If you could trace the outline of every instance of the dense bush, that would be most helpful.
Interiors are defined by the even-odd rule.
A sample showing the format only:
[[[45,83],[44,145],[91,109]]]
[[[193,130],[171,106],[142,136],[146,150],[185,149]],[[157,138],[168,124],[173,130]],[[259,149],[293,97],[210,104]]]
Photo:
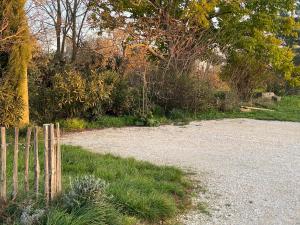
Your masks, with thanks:
[[[86,88],[86,82],[79,72],[73,71],[66,71],[63,73],[59,73],[54,75],[52,82],[51,96],[50,96],[52,103],[52,107],[51,111],[61,114],[60,116],[65,116],[74,117],[79,116],[80,112],[81,112],[85,102]]]
[[[31,111],[33,119],[38,122],[51,121],[63,118],[73,118],[77,117],[81,118],[85,118],[89,120],[96,120],[105,114],[118,115],[128,113],[132,111],[133,103],[133,96],[126,82],[122,79],[120,75],[115,72],[111,71],[98,72],[94,71],[84,74],[73,69],[65,68],[63,72],[56,72],[56,69],[48,71],[47,75],[42,75],[40,70],[36,68],[30,72],[32,73],[31,82]]]
[[[254,57],[240,54],[235,54],[228,60],[229,62],[223,69],[221,76],[231,87],[232,90],[237,93],[239,98],[243,100],[248,100],[251,98],[253,91],[257,88],[266,88],[267,84],[266,81],[268,81],[273,75],[270,69],[265,63],[255,59]]]
[[[30,89],[31,119],[39,123],[57,120],[64,121],[64,127],[71,129],[78,129],[104,127],[109,120],[107,116],[114,116],[113,122],[117,121],[116,116],[131,116],[136,119],[130,119],[130,124],[153,126],[159,125],[160,121],[154,118],[157,116],[162,117],[166,116],[177,121],[185,121],[184,117],[190,117],[191,113],[195,115],[200,112],[209,111],[215,109],[223,112],[237,109],[240,101],[249,100],[257,88],[267,91],[273,91],[280,95],[290,88],[279,75],[274,74],[265,64],[248,55],[235,54],[229,59],[227,64],[220,68],[222,80],[227,83],[224,88],[218,88],[212,80],[212,76],[216,74],[216,70],[191,69],[187,71],[181,72],[171,67],[164,67],[160,64],[149,64],[146,73],[134,69],[127,74],[121,74],[115,71],[97,67],[93,68],[70,64],[61,65],[53,63],[49,58],[41,58],[40,62],[30,68]],[[224,94],[218,89],[225,90]],[[176,115],[179,111],[183,115]],[[112,126],[119,126],[119,122]]]
[[[174,109],[178,109],[187,111],[196,112],[204,111],[212,107],[213,107],[214,99],[213,93],[214,89],[211,84],[207,79],[203,78],[198,73],[182,74],[170,71],[165,72],[161,70],[157,70],[152,73],[150,85],[150,97],[155,104],[163,108],[167,112],[168,112]]]

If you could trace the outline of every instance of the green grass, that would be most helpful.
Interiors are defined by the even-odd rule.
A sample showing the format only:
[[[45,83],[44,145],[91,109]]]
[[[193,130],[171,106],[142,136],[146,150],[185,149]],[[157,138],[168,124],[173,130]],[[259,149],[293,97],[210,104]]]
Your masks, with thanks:
[[[215,110],[213,110],[196,114],[187,113],[180,110],[173,110],[169,116],[169,117],[154,115],[152,119],[153,120],[158,122],[155,124],[169,124],[174,123],[175,125],[179,125],[186,124],[193,120],[210,120],[214,119],[237,118],[248,118],[262,120],[270,120],[287,121],[300,122],[300,96],[285,96],[279,103],[265,104],[262,106],[265,108],[275,110],[273,111],[263,111],[241,112],[239,110],[226,112],[222,112]],[[135,126],[139,123],[139,119],[135,117],[131,116],[111,117],[113,116],[103,116],[97,120],[89,122],[81,119],[69,119],[60,121],[61,125],[65,131],[72,131],[88,129],[96,129],[110,127],[114,127]]]
[[[174,167],[162,166],[156,166],[147,162],[138,161],[132,158],[122,158],[109,155],[102,155],[89,152],[79,147],[67,146],[62,146],[63,184],[64,190],[67,191],[72,180],[76,177],[90,174],[103,179],[109,183],[108,194],[112,196],[110,200],[112,205],[128,220],[128,224],[137,224],[129,221],[144,221],[150,224],[156,224],[162,221],[168,221],[175,217],[178,213],[186,208],[189,204],[190,191],[191,185],[187,180],[183,171]],[[7,170],[8,176],[8,192],[10,195],[12,188],[12,146],[9,146]],[[19,165],[19,170],[21,174],[24,168],[23,159],[23,154],[20,150]],[[31,161],[30,176],[31,190],[33,190],[33,176],[32,172],[33,158],[31,154],[30,162]],[[41,191],[42,193],[43,164],[43,160],[40,161],[41,173]],[[20,190],[23,190],[23,176],[19,176]],[[42,158],[42,144],[41,142],[40,150],[41,160]]]
[[[78,147],[64,146],[63,157],[63,170],[65,178],[88,174],[92,174],[105,180],[110,183],[109,189],[109,193],[113,195],[113,202],[126,214],[150,221],[158,221],[162,219],[172,218],[177,213],[179,209],[183,209],[186,202],[188,184],[185,179],[182,171],[173,167],[163,167],[155,166],[149,163],[137,161],[133,159],[124,159],[110,155],[100,155],[84,151]],[[68,178],[63,180],[68,183]]]
[[[113,127],[115,127],[134,126],[136,121],[136,118],[132,116],[123,116],[119,117],[109,116],[102,116],[102,117],[94,121],[85,121],[87,120],[77,118],[67,119],[59,121],[61,125],[61,127],[67,131],[74,131],[88,129],[95,129]]]
[[[131,126],[135,124],[135,117],[131,116],[114,117],[112,116],[103,116],[97,120],[92,122],[88,122],[87,127],[88,128],[99,128],[114,127],[118,127]]]
[[[273,111],[258,111],[258,110],[250,112],[239,112],[241,111],[226,112],[224,113],[216,111],[207,112],[207,113],[198,114],[194,119],[201,120],[221,119],[226,118],[248,118],[262,120],[270,120],[285,121],[300,122],[300,96],[287,96],[282,98],[282,102],[271,104],[265,106],[265,108],[275,110]]]

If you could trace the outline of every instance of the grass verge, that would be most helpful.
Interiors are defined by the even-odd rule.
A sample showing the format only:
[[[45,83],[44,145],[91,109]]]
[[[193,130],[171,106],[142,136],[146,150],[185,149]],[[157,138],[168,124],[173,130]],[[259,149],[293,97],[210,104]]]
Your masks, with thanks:
[[[270,120],[285,121],[300,122],[300,96],[284,96],[280,102],[272,104],[266,105],[262,108],[272,109],[274,111],[262,111],[242,112],[238,111],[226,112],[211,111],[206,113],[202,113],[195,116],[194,119],[203,120],[219,119],[230,118],[246,118],[262,120]]]
[[[157,125],[162,124],[172,124],[172,123],[180,125],[189,123],[190,121],[197,120],[210,120],[214,119],[237,118],[246,118],[262,120],[270,120],[285,121],[300,122],[300,96],[286,96],[278,103],[270,104],[266,104],[260,107],[274,110],[272,111],[263,111],[241,112],[239,110],[235,111],[222,112],[215,110],[213,110],[196,114],[187,113],[180,110],[176,110],[168,117],[154,115],[149,121],[140,121],[140,119],[132,116],[122,116],[120,117],[104,116],[95,121],[90,122],[80,119],[68,119],[60,121],[62,126],[65,131],[74,131],[88,129],[95,129],[111,127],[120,127],[129,126],[146,125],[151,126],[151,124]]]
[[[163,220],[165,225],[168,221],[172,221],[176,216],[189,205],[189,191],[191,187],[190,182],[188,182],[183,171],[174,167],[164,166],[156,166],[147,162],[143,162],[130,158],[122,158],[109,155],[102,155],[89,152],[79,147],[67,146],[62,146],[63,183],[64,191],[68,191],[71,181],[78,177],[85,175],[91,175],[104,180],[108,183],[107,194],[109,196],[109,204],[113,206],[113,210],[117,211],[122,224],[126,224],[130,225],[137,224],[160,224]],[[12,178],[12,146],[10,146],[8,153],[8,166],[7,171],[9,180],[8,182],[9,194],[11,193],[12,185],[11,176]],[[56,209],[51,211],[49,216],[54,215],[59,218],[64,216],[66,212],[61,212]],[[19,170],[21,174],[24,169],[23,154],[20,154],[19,161]],[[19,176],[20,191],[23,189],[23,176]],[[33,190],[33,174],[30,173],[31,190]],[[73,212],[68,216],[75,217],[77,212]],[[40,224],[55,225],[56,223],[40,223]],[[39,167],[43,168],[43,162],[41,159]],[[52,221],[56,220],[54,217],[47,220]],[[85,214],[98,213],[90,211]],[[32,165],[32,154],[30,160],[30,165]],[[41,171],[41,180],[43,176],[43,171]],[[42,157],[42,149],[40,149],[40,154]],[[30,170],[32,173],[33,169],[31,166]],[[0,221],[2,216],[0,211]],[[22,192],[20,195],[24,196]],[[168,224],[175,224],[172,222]]]
[[[65,185],[67,187],[68,178],[80,175],[92,174],[110,183],[108,190],[113,197],[113,201],[115,205],[120,207],[121,211],[128,215],[149,221],[159,221],[164,219],[171,218],[176,215],[179,210],[184,208],[187,202],[187,197],[189,184],[186,180],[182,171],[174,167],[160,166],[156,166],[147,162],[141,162],[132,158],[124,159],[110,155],[101,155],[84,151],[81,147],[63,146],[63,169]]]

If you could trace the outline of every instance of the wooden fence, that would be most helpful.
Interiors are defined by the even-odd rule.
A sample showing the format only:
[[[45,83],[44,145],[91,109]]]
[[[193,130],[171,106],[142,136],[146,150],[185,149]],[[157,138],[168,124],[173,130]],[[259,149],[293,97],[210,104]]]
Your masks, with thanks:
[[[39,127],[27,128],[27,133],[25,142],[24,157],[24,191],[29,193],[30,189],[29,178],[30,149],[32,141],[31,140],[32,129],[33,131],[33,157],[34,179],[33,190],[37,199],[40,195],[39,187],[40,183],[40,168],[39,143],[43,143],[44,171],[43,183],[45,200],[47,204],[62,190],[62,185],[61,176],[62,178],[61,161],[60,132],[59,124],[43,124],[43,140],[39,140],[39,133],[41,132]],[[6,140],[6,128],[1,126],[1,133],[0,176],[0,200],[7,201],[7,148],[8,144]],[[15,136],[12,145],[14,146],[13,151],[13,157],[12,196],[12,200],[17,197],[19,189],[19,184],[18,180],[19,176],[19,141],[19,128],[15,128],[14,131]]]

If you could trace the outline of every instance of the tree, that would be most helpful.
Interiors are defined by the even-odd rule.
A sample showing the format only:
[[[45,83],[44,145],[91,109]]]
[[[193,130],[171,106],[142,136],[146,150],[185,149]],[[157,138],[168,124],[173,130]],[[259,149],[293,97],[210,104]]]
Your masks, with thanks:
[[[169,60],[165,55],[171,55],[174,48],[174,43],[179,40],[172,41],[171,36],[180,35],[191,33],[196,33],[198,30],[202,37],[204,30],[208,30],[211,28],[212,22],[209,17],[210,12],[212,12],[217,2],[216,0],[211,1],[181,0],[142,0],[138,1],[132,0],[112,0],[104,1],[94,0],[91,4],[93,9],[92,20],[93,27],[98,28],[102,32],[107,30],[114,30],[115,28],[122,27],[130,34],[130,41],[134,40],[140,44],[142,43],[147,47],[150,54],[162,60]]]
[[[253,0],[249,1],[238,1],[222,2],[219,6],[219,10],[213,16],[217,19],[219,29],[223,35],[218,39],[219,45],[229,46],[224,53],[227,59],[227,63],[223,71],[223,77],[241,94],[242,99],[248,99],[255,88],[261,87],[265,87],[265,80],[272,78],[278,78],[290,81],[294,67],[293,61],[294,55],[291,49],[285,43],[283,37],[294,37],[297,35],[294,30],[296,23],[292,15],[295,5],[295,0],[274,1],[268,0]],[[236,64],[242,64],[249,69],[242,68]],[[237,70],[237,68],[241,69],[244,71]]]
[[[31,56],[30,39],[30,35],[28,27],[24,8],[25,0],[2,0],[0,7],[0,24],[2,24],[2,29],[0,39],[1,46],[5,46],[5,48],[1,50],[1,55],[7,57],[2,57],[2,68],[3,74],[2,80],[2,85],[9,85],[14,93],[21,98],[22,102],[23,109],[21,115],[20,121],[20,125],[24,125],[29,123],[29,110],[28,87],[27,67]]]
[[[55,56],[58,61],[64,61],[65,57],[66,49],[68,41],[70,42],[71,53],[69,57],[73,63],[76,59],[78,49],[81,43],[86,30],[86,26],[89,10],[89,0],[33,0],[34,5],[36,9],[33,10],[37,17],[33,18],[34,21],[38,20],[40,23],[39,27],[42,27],[44,33],[49,36],[51,31],[55,33],[56,50],[54,51],[56,52]]]

